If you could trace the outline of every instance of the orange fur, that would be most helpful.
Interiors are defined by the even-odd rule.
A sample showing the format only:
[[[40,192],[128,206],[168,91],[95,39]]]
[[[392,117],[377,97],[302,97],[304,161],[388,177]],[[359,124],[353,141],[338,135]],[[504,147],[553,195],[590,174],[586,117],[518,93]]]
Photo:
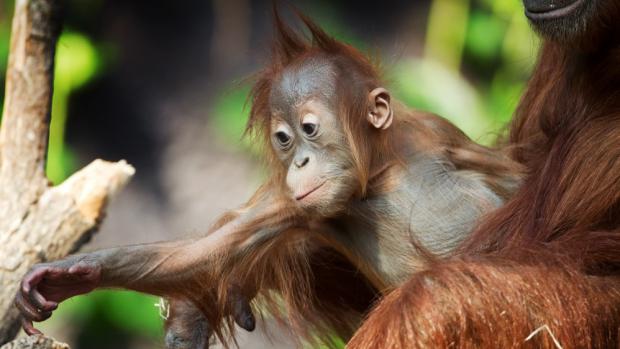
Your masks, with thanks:
[[[547,259],[542,258],[530,262],[487,259],[443,262],[415,275],[410,281],[385,297],[373,311],[346,348],[546,348],[550,349],[569,348],[614,348],[618,346],[618,333],[620,326],[620,291],[617,287],[618,280],[585,275],[563,263],[552,263]]]
[[[528,174],[522,186],[507,204],[488,216],[462,245],[457,257],[433,265],[385,298],[371,314],[350,343],[348,348],[466,348],[489,347],[514,348],[557,348],[549,333],[541,332],[526,342],[525,338],[539,327],[546,324],[563,348],[612,348],[620,346],[620,301],[619,297],[620,243],[620,55],[619,23],[620,1],[597,1],[597,14],[589,23],[586,32],[573,42],[561,43],[545,41],[538,63],[512,124],[506,148],[527,168]],[[469,154],[458,154],[462,157],[471,158]]]

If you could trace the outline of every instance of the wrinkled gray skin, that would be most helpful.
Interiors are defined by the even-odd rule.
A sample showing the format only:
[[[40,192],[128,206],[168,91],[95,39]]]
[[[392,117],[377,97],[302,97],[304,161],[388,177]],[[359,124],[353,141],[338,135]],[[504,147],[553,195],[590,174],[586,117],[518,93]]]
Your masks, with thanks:
[[[416,148],[401,149],[408,164],[397,175],[399,184],[393,191],[360,199],[354,197],[359,185],[343,129],[335,110],[338,74],[343,74],[328,60],[316,56],[298,66],[286,69],[272,90],[270,101],[272,112],[272,144],[283,164],[288,169],[286,180],[292,200],[314,218],[310,226],[329,232],[355,255],[367,262],[386,285],[398,285],[425,263],[412,241],[416,241],[433,253],[443,255],[449,252],[466,236],[482,213],[501,205],[503,200],[484,184],[480,175],[469,171],[459,171],[445,159]],[[27,332],[36,333],[31,321],[42,321],[51,315],[58,302],[75,295],[85,293],[99,287],[121,287],[160,295],[192,284],[191,278],[208,272],[210,251],[233,233],[238,226],[264,214],[274,207],[272,195],[257,192],[259,205],[240,208],[238,217],[213,233],[199,239],[116,248],[72,256],[64,260],[36,266],[24,279],[16,301],[25,318],[24,325]],[[169,349],[203,348],[208,346],[209,326],[198,309],[186,302],[171,311],[184,314],[175,318],[167,325],[166,344]],[[369,124],[380,132],[391,125],[392,112],[389,95],[384,89],[375,89],[369,93]],[[255,226],[256,231],[243,245],[246,249],[291,227],[286,221],[270,227]],[[246,300],[240,297],[232,315],[238,324],[249,330],[254,329],[254,319]]]
[[[272,113],[272,144],[284,166],[288,168],[286,180],[294,198],[298,198],[324,183],[320,188],[297,202],[305,209],[313,211],[322,216],[333,216],[343,210],[350,200],[358,184],[353,173],[353,164],[340,121],[334,112],[336,104],[336,69],[321,57],[311,57],[298,67],[286,69],[272,90],[270,101]],[[309,135],[303,132],[303,123],[316,125],[316,135]],[[278,142],[277,132],[285,133],[290,139],[290,144],[283,145]]]

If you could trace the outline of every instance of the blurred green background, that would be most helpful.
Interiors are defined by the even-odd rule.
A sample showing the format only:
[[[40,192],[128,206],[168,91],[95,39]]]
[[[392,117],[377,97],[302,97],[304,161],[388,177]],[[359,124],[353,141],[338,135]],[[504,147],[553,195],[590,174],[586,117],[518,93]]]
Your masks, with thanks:
[[[47,174],[57,184],[93,158],[126,159],[137,167],[138,175],[125,195],[114,204],[101,234],[88,248],[170,238],[204,229],[228,203],[212,203],[195,193],[222,185],[213,178],[235,172],[232,182],[223,185],[233,202],[241,202],[261,176],[248,144],[241,140],[247,110],[243,109],[249,86],[243,80],[266,60],[270,35],[270,2],[242,0],[210,1],[68,0],[64,28],[58,45],[55,86]],[[396,97],[414,108],[435,112],[454,122],[476,140],[490,145],[510,118],[534,63],[539,43],[528,26],[519,0],[435,0],[370,2],[326,1],[291,1],[336,37],[382,59],[387,82]],[[55,315],[40,327],[77,348],[162,348],[161,320],[154,305],[158,299],[129,292],[103,291],[64,302]],[[13,1],[0,0],[0,78],[3,82],[6,69]],[[241,192],[235,191],[236,181],[249,176]],[[0,106],[4,92],[4,82],[0,85]]]

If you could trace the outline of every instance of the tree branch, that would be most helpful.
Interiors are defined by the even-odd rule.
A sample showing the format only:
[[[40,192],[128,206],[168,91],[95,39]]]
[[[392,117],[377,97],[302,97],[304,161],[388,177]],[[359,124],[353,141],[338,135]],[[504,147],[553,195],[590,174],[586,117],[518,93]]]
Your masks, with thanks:
[[[101,221],[108,198],[122,188],[134,173],[134,169],[124,161],[113,163],[97,160],[72,176],[59,186],[51,187],[45,175],[45,165],[52,94],[55,47],[60,29],[60,0],[16,0],[12,28],[11,47],[6,77],[6,94],[3,118],[0,130],[0,257],[0,345],[14,338],[19,328],[19,315],[12,303],[21,278],[34,264],[63,257],[80,247],[96,229]],[[1,348],[22,348],[20,340]],[[29,348],[44,348],[33,341]]]
[[[0,187],[2,198],[0,202],[0,231],[7,231],[9,226],[16,224],[2,217],[18,217],[24,215],[27,209],[48,185],[45,175],[45,162],[52,94],[54,59],[55,47],[60,26],[58,2],[49,0],[17,0],[12,24],[11,45],[6,76],[6,90],[4,110],[0,132]]]

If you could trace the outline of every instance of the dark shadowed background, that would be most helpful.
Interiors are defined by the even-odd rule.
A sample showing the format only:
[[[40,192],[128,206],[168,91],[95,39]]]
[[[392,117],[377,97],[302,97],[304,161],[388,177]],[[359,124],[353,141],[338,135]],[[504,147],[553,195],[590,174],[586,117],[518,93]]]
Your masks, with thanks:
[[[249,86],[245,78],[261,67],[269,51],[271,32],[271,2],[243,0],[67,0],[65,29],[59,41],[48,167],[48,175],[56,183],[97,157],[110,160],[127,159],[138,171],[128,188],[112,202],[101,230],[85,248],[89,250],[102,247],[175,238],[201,233],[225,210],[241,204],[259,184],[263,172],[250,144],[241,139],[246,116],[244,105]],[[538,43],[528,26],[518,0],[442,0],[326,1],[290,1],[335,36],[382,60],[388,86],[396,97],[412,107],[432,111],[448,118],[481,143],[492,143],[510,118],[537,53]],[[154,304],[158,299],[129,292],[101,291],[64,302],[52,318],[39,326],[47,333],[71,344],[73,349],[124,348],[163,348],[161,319]],[[0,91],[3,95],[13,1],[0,0]],[[241,338],[241,348],[290,348],[285,332],[275,329],[272,344],[261,333]],[[283,5],[289,24],[295,19]]]

